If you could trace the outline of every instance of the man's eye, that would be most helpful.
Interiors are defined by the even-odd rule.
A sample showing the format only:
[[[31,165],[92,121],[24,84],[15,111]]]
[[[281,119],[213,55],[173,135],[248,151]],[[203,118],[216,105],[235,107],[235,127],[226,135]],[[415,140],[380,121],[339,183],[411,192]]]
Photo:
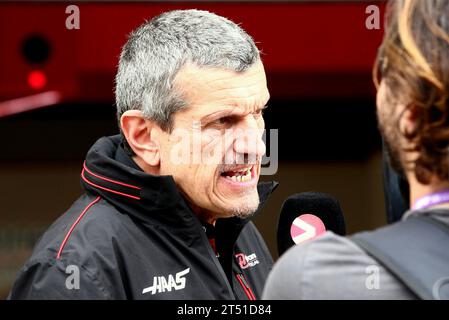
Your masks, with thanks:
[[[212,125],[222,125],[231,123],[233,120],[233,118],[228,116],[226,117],[222,117],[211,122]]]

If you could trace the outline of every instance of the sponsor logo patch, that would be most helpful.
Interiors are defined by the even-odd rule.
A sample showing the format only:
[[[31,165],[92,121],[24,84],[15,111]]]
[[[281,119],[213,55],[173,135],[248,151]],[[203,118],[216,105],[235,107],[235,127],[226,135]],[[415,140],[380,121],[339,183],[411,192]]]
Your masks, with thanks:
[[[255,253],[249,254],[251,255],[246,255],[243,253],[239,253],[235,255],[241,269],[248,269],[246,268],[257,266],[255,265],[259,264],[259,261]]]

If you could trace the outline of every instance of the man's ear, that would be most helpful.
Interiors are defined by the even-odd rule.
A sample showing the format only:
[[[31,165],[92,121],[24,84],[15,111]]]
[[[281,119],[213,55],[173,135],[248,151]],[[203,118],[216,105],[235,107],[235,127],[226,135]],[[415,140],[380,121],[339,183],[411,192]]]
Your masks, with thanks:
[[[128,110],[122,114],[120,121],[122,131],[129,145],[136,155],[144,161],[148,166],[156,167],[160,165],[160,145],[159,136],[160,128],[155,122],[144,118],[142,112],[139,110]]]
[[[409,135],[416,131],[418,126],[419,117],[420,117],[419,113],[419,109],[414,105],[407,105],[409,106],[405,106],[401,114],[399,124],[400,128],[400,132],[405,136]]]

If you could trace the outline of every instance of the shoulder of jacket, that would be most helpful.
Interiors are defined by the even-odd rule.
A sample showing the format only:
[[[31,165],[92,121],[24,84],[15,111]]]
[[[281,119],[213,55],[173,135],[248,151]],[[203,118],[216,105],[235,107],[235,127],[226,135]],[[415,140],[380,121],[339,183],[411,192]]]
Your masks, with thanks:
[[[123,238],[123,229],[127,226],[132,226],[133,222],[128,215],[120,213],[118,210],[101,198],[84,195],[80,198],[61,216],[46,230],[34,248],[30,261],[33,260],[41,261],[42,259],[57,260],[65,259],[70,256],[81,263],[85,260],[92,259],[92,254],[100,250],[105,254],[113,250],[111,241],[119,235]]]
[[[340,272],[348,272],[348,266],[359,266],[376,264],[376,262],[351,240],[345,237],[337,235],[332,232],[326,232],[325,234],[309,242],[290,248],[279,260],[283,263],[289,263],[300,264],[306,270],[312,270],[316,267],[326,266],[333,268],[334,274]]]
[[[314,240],[291,248],[278,260],[268,281],[267,298],[280,295],[287,299],[370,299],[402,297],[408,297],[406,290],[385,268],[348,238],[329,232]],[[379,289],[370,287],[374,278],[379,279]]]

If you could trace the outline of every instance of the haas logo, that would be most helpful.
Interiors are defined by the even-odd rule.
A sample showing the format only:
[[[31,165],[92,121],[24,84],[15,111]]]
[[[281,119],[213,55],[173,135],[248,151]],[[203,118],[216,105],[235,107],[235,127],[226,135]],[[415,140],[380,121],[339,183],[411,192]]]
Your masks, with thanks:
[[[175,290],[180,290],[185,288],[186,284],[186,280],[185,276],[190,272],[190,268],[188,268],[179,272],[174,276],[171,273],[167,278],[163,276],[155,276],[153,279],[153,285],[144,289],[143,290],[142,294],[150,293],[153,295],[157,293],[162,293],[167,291],[170,292],[174,289]]]

